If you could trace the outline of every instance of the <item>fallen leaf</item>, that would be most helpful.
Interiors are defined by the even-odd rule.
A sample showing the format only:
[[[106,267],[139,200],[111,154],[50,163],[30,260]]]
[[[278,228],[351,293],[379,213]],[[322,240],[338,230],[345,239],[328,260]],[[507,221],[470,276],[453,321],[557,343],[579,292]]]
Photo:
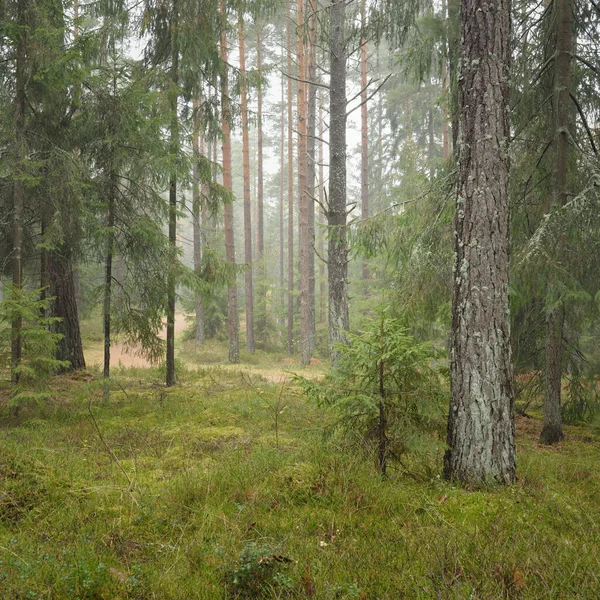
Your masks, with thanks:
[[[443,503],[448,499],[448,495],[443,495],[438,499],[438,503],[442,504]]]
[[[513,580],[512,585],[514,590],[520,590],[524,588],[525,587],[525,583],[523,577],[521,573],[516,567],[513,573]]]
[[[310,573],[310,566],[308,562],[305,565],[304,573],[302,577],[302,582],[306,596],[310,597],[314,596],[315,590],[315,585]]]
[[[124,573],[120,572],[116,569],[112,567],[108,569],[108,572],[120,581],[124,583],[127,579],[127,575]]]

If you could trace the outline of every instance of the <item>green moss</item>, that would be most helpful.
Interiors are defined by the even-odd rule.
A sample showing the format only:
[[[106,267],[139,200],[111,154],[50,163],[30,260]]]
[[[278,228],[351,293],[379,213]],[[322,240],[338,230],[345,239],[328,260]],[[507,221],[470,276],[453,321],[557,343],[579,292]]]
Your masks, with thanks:
[[[153,373],[121,380],[128,395],[116,390],[108,408],[101,405],[98,390],[90,382],[61,379],[55,404],[24,409],[19,422],[7,418],[2,423],[2,452],[0,456],[0,587],[4,598],[223,599],[234,597],[230,579],[244,564],[263,573],[245,549],[257,547],[294,562],[270,571],[266,581],[244,583],[263,598],[305,598],[308,579],[314,586],[316,599],[354,598],[597,598],[600,563],[600,443],[589,427],[566,427],[566,441],[553,449],[538,447],[535,435],[523,429],[518,438],[518,482],[515,487],[471,492],[440,480],[441,457],[435,454],[407,455],[402,469],[381,480],[367,450],[320,433],[330,417],[305,402],[290,386],[283,390],[276,435],[273,404],[281,389],[257,378],[245,384],[238,372],[225,368],[191,376],[169,391],[153,385]],[[89,400],[104,443],[89,414]]]

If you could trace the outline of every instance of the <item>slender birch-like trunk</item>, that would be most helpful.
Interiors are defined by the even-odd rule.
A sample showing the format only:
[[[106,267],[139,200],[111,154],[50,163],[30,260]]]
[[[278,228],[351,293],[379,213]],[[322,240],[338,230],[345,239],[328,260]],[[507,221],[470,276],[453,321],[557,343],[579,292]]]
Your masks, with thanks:
[[[249,353],[255,353],[254,326],[254,298],[252,262],[253,264],[252,239],[251,193],[250,184],[250,165],[249,134],[247,110],[247,94],[245,60],[245,43],[244,36],[243,15],[241,10],[238,16],[239,55],[240,65],[240,78],[241,86],[240,90],[241,102],[243,169],[243,196],[244,230],[244,249],[245,261],[248,267],[245,271],[246,334],[246,347]]]
[[[554,9],[556,17],[556,54],[554,66],[553,112],[555,125],[553,182],[550,211],[565,204],[567,200],[567,178],[569,166],[569,138],[572,127],[571,82],[572,77],[573,15],[572,0],[554,0]],[[549,289],[549,303],[553,306],[546,313],[546,363],[544,409],[544,419],[540,442],[546,444],[553,444],[563,439],[561,411],[561,390],[563,347],[564,306],[562,302],[556,303],[552,289]]]
[[[166,387],[173,386],[175,382],[175,313],[176,299],[175,254],[177,242],[176,238],[177,224],[177,176],[175,172],[170,176],[169,203],[169,240],[173,248],[173,261],[168,278],[167,319],[166,332]],[[178,45],[179,9],[178,0],[173,0],[173,17],[171,27],[171,71],[170,76],[174,91],[178,88],[179,72],[179,49]],[[176,154],[179,148],[178,99],[178,92],[173,91],[170,104],[171,116],[170,132],[171,152]]]
[[[204,141],[199,134],[199,126],[201,106],[201,99],[193,102],[194,121],[192,145],[194,158],[193,169],[192,196],[193,247],[193,263],[195,272],[199,273],[201,268],[202,256],[202,211],[201,191],[199,179],[198,159],[204,154]],[[197,345],[205,343],[205,332],[204,305],[201,293],[197,289],[194,294],[195,316],[195,344]],[[205,185],[203,182],[202,186],[204,189]]]
[[[369,218],[369,172],[368,149],[368,125],[367,86],[368,82],[367,73],[367,49],[366,26],[366,0],[362,0],[361,5],[361,26],[362,30],[361,47],[361,210],[361,217],[364,222]],[[364,282],[369,279],[369,272],[366,260],[363,257],[362,264],[362,278]],[[366,285],[363,291],[367,292]]]
[[[232,180],[232,167],[230,121],[231,117],[228,78],[226,67],[221,76],[222,133],[223,137],[222,150],[223,186],[230,191],[233,189]],[[229,349],[229,362],[235,364],[240,362],[239,335],[239,321],[237,305],[237,288],[235,280],[228,287],[228,327]],[[224,205],[224,219],[226,254],[226,260],[233,265],[235,264],[235,250],[233,205],[229,203]],[[222,33],[220,50],[222,63],[227,65],[228,53],[225,28]],[[225,2],[221,0],[221,16],[225,20]]]
[[[294,299],[294,194],[293,171],[293,134],[292,111],[292,81],[291,77],[292,71],[291,46],[291,14],[290,5],[288,2],[287,21],[287,60],[288,82],[287,90],[288,142],[288,299],[287,322],[287,346],[288,354],[292,355],[294,352]]]
[[[315,266],[315,254],[314,250],[315,238],[315,186],[316,174],[315,151],[316,115],[316,65],[317,35],[316,24],[317,0],[307,0],[309,12],[308,17],[308,55],[307,76],[308,82],[307,115],[307,146],[306,179],[306,193],[308,208],[308,288],[309,352],[311,357],[316,347]]]

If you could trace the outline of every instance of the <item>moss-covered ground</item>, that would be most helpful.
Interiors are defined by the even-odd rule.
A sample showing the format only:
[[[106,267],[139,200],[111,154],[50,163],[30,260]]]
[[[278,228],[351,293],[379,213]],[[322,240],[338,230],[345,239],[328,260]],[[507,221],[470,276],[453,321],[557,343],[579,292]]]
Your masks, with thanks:
[[[538,446],[539,421],[531,417],[518,419],[518,484],[509,488],[472,491],[440,480],[440,452],[405,457],[404,466],[382,481],[367,450],[322,433],[333,417],[310,405],[288,382],[275,383],[282,369],[280,358],[262,357],[240,369],[216,365],[221,352],[215,346],[212,365],[193,368],[194,354],[189,352],[177,386],[165,390],[159,369],[117,370],[109,406],[102,405],[102,391],[95,371],[55,377],[53,401],[22,409],[16,418],[3,406],[0,427],[0,599],[141,599],[172,600],[241,598],[392,599],[600,598],[600,438],[594,428],[566,428],[566,441],[552,448]]]

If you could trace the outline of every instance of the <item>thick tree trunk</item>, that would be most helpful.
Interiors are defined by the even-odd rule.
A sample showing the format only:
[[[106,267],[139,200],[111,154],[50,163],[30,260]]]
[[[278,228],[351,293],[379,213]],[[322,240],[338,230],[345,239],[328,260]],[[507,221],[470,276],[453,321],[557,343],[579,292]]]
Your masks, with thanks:
[[[223,187],[232,191],[232,168],[230,122],[231,116],[229,102],[228,75],[226,69],[221,76],[222,129],[223,138],[222,149]],[[240,360],[239,337],[239,322],[237,306],[237,289],[235,279],[228,289],[228,326],[229,348],[229,362],[238,364]],[[235,249],[233,215],[233,207],[230,203],[224,205],[224,219],[226,254],[226,260],[235,265]],[[224,30],[221,39],[221,60],[226,66],[228,55],[226,34]],[[221,15],[225,20],[225,3],[221,1]]]
[[[361,47],[361,210],[361,217],[364,222],[369,218],[369,173],[368,150],[368,125],[367,86],[368,82],[367,73],[367,49],[366,26],[366,0],[362,0],[361,5],[361,26],[362,30]],[[369,272],[366,260],[363,257],[362,264],[362,278],[364,282],[369,279]],[[365,284],[364,293],[368,291]]]
[[[573,32],[573,13],[572,0],[554,0],[554,9],[556,17],[556,50],[553,97],[553,109],[555,129],[554,144],[554,160],[552,193],[550,211],[565,204],[567,200],[567,177],[569,166],[569,139],[572,126],[571,101],[570,97],[571,86]],[[546,318],[546,382],[544,404],[544,423],[540,439],[540,443],[553,444],[563,439],[561,412],[561,383],[562,373],[564,306],[549,309]]]
[[[297,145],[298,157],[297,162],[298,186],[299,224],[299,256],[300,278],[300,322],[301,364],[310,364],[311,351],[310,344],[310,314],[309,291],[309,205],[307,190],[307,86],[305,82],[307,73],[305,61],[304,30],[304,0],[298,0],[297,9],[297,57],[298,71],[297,94]]]
[[[193,250],[193,261],[195,273],[199,273],[201,268],[202,254],[202,234],[201,230],[202,216],[199,175],[198,160],[204,151],[204,142],[200,138],[198,129],[199,113],[201,109],[201,104],[198,100],[193,102],[194,114],[193,151],[194,155],[192,191]],[[204,305],[201,293],[195,290],[195,345],[205,344],[205,332]]]
[[[170,178],[169,195],[169,240],[173,248],[173,259],[168,278],[167,307],[166,342],[166,387],[173,386],[175,382],[175,318],[176,296],[176,250],[177,242],[176,238],[177,222],[177,173],[172,173]],[[173,13],[171,35],[171,71],[170,76],[174,89],[178,88],[179,64],[178,33],[178,0],[173,0]],[[171,91],[172,96],[170,104],[171,116],[170,133],[171,153],[176,154],[179,148],[178,113],[178,93]]]
[[[345,332],[349,329],[348,289],[347,285],[348,267],[348,257],[346,221],[346,111],[347,107],[346,94],[345,4],[345,0],[333,0],[331,4],[330,29],[330,158],[328,222],[329,235],[328,244],[329,323],[329,339],[331,364],[335,364],[338,359],[338,351],[335,345],[347,343]]]
[[[58,317],[62,319],[54,325],[54,330],[62,335],[56,354],[58,360],[69,361],[70,365],[69,370],[83,369],[86,367],[83,353],[75,291],[72,263],[65,251],[67,247],[63,247],[48,252],[48,269],[50,284],[50,296],[55,297],[51,307],[51,313],[53,317]]]
[[[294,351],[294,233],[294,194],[293,171],[293,135],[292,112],[292,82],[291,75],[292,71],[291,48],[291,16],[290,5],[288,2],[287,21],[287,64],[288,76],[287,96],[288,134],[288,299],[287,322],[287,344],[288,354],[292,355]]]
[[[243,17],[240,10],[238,21],[239,51],[240,59],[241,105],[242,135],[243,169],[243,197],[244,219],[244,237],[245,261],[248,266],[245,272],[246,333],[246,347],[249,353],[255,353],[254,326],[254,302],[253,279],[252,225],[251,206],[249,134],[247,110],[247,100]]]
[[[455,259],[452,330],[451,373],[451,398],[448,427],[448,448],[444,463],[444,476],[472,485],[495,483],[510,484],[515,480],[515,457],[508,287],[509,239],[509,157],[508,153],[509,131],[510,0],[493,0],[483,5],[477,0],[462,0],[461,23],[461,70],[459,82],[459,104],[460,108],[459,181],[455,227]]]

